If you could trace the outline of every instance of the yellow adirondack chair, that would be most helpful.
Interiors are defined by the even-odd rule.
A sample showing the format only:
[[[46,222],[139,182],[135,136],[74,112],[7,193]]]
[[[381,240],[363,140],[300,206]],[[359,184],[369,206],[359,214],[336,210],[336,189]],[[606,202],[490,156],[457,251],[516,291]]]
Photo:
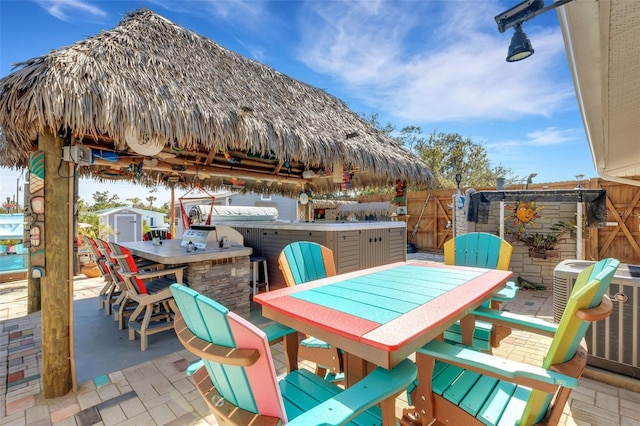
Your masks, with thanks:
[[[295,242],[286,246],[279,255],[278,264],[287,285],[292,286],[327,277],[335,276],[336,272],[333,253],[329,248],[313,242]],[[343,372],[343,357],[340,350],[319,339],[310,336],[301,341],[298,353],[299,358],[316,363],[316,374],[326,378],[327,372],[333,377]]]
[[[512,425],[557,424],[572,389],[576,387],[587,362],[587,350],[584,338],[590,322],[606,319],[614,307],[605,293],[619,265],[619,261],[614,259],[604,259],[581,272],[577,278],[560,323],[556,325],[524,316],[483,308],[479,309],[475,314],[495,323],[507,323],[516,328],[554,336],[541,367],[520,363],[440,341],[432,341],[417,351],[416,358],[419,374],[417,387],[410,391],[410,401],[416,406],[406,409],[404,415],[407,424],[426,425],[435,420],[443,424],[478,425]]]

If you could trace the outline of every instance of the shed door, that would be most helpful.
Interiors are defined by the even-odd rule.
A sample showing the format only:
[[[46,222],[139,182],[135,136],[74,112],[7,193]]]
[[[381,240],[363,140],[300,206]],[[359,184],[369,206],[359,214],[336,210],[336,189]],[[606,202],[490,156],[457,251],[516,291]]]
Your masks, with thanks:
[[[123,242],[138,241],[140,240],[141,233],[139,230],[139,225],[136,220],[136,214],[115,214],[115,241],[119,243]]]

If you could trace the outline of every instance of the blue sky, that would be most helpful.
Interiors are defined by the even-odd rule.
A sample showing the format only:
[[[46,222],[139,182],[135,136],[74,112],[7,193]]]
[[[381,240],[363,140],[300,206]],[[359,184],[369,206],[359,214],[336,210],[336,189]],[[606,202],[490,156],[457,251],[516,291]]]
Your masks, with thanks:
[[[519,1],[464,0],[396,1],[374,0],[355,1],[239,0],[137,0],[115,1],[65,0],[0,0],[0,77],[10,74],[13,64],[71,44],[116,26],[126,13],[141,8],[148,8],[179,25],[214,40],[221,45],[304,82],[323,89],[345,101],[355,113],[378,114],[380,124],[392,123],[398,130],[407,125],[420,126],[424,132],[458,133],[484,145],[492,163],[512,169],[515,175],[524,178],[531,173],[537,173],[534,183],[574,180],[577,174],[596,177],[578,108],[556,12],[546,12],[523,25],[536,53],[522,62],[506,63],[505,57],[513,31],[498,32],[494,17]],[[118,194],[121,200],[140,195],[140,189],[132,190],[121,184],[97,185],[93,182],[81,181],[79,196],[92,203],[91,195],[97,190]],[[15,194],[18,173],[0,168],[0,201]],[[161,201],[168,201],[165,191],[156,194]]]

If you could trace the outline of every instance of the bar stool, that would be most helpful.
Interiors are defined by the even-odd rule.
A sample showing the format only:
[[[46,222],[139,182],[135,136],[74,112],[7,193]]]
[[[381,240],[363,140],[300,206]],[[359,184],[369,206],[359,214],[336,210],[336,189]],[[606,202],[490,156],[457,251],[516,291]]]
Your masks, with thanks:
[[[267,266],[267,258],[263,256],[250,256],[251,283],[252,287],[252,296],[258,293],[259,289],[264,287],[269,292],[269,286]],[[263,267],[264,278],[264,282],[259,282],[259,269],[261,263]]]

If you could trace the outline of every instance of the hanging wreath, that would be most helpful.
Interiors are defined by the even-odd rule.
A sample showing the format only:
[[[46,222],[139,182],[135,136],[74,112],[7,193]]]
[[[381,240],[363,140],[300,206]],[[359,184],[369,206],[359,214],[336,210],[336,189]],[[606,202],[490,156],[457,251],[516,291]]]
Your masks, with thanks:
[[[510,216],[513,222],[513,225],[517,226],[518,232],[524,232],[527,225],[530,225],[534,228],[538,228],[534,220],[541,218],[540,213],[544,206],[538,206],[535,201],[529,201],[521,200],[515,202],[515,204],[507,206],[512,212]]]
[[[313,202],[312,198],[312,194],[311,190],[307,189],[306,191],[300,191],[298,195],[298,203],[303,205],[310,204]]]

